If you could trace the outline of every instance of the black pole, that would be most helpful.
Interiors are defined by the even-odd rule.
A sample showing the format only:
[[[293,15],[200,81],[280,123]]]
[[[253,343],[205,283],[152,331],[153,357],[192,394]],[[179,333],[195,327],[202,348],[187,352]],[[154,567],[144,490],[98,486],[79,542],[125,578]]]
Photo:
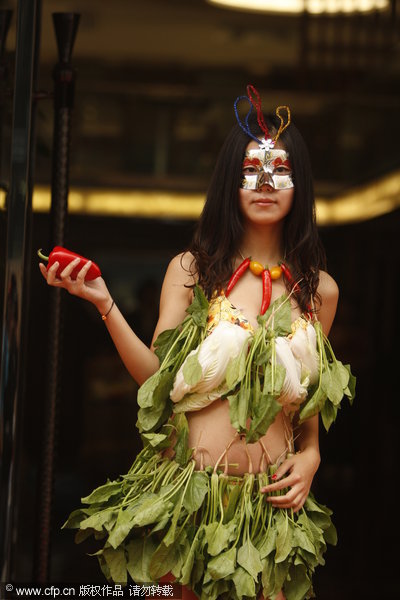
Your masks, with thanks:
[[[3,315],[0,390],[0,551],[1,581],[10,580],[13,542],[15,533],[16,493],[16,479],[18,448],[21,444],[20,427],[20,409],[24,375],[23,341],[25,337],[26,325],[25,318],[26,312],[28,271],[25,260],[31,210],[32,174],[31,152],[33,144],[32,128],[33,112],[33,88],[38,45],[37,40],[40,0],[18,0],[14,94],[10,170],[10,185],[7,201],[7,233],[4,306]]]
[[[2,9],[4,10],[0,10],[0,189],[5,186],[3,170],[3,136],[4,114],[7,104],[7,94],[8,65],[4,57],[5,45],[10,24],[12,15],[12,10]]]
[[[74,93],[75,73],[71,65],[71,56],[80,16],[74,13],[54,13],[53,18],[60,60],[53,72],[54,86],[54,116],[51,213],[51,247],[64,244],[68,206],[69,176],[69,157],[71,122]],[[50,547],[54,478],[56,458],[57,427],[62,341],[62,289],[51,289],[49,319],[49,335],[47,365],[47,392],[41,468],[41,479],[35,571],[35,580],[44,583],[49,580],[50,562]]]

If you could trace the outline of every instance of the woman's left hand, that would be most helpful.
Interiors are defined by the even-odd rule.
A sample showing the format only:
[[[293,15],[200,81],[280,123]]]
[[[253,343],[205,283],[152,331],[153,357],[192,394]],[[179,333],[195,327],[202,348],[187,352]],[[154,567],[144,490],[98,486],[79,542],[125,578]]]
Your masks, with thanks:
[[[314,476],[318,468],[320,461],[319,455],[315,451],[310,449],[310,451],[305,450],[286,459],[279,467],[276,472],[275,482],[266,486],[261,488],[261,492],[268,494],[286,488],[290,488],[286,494],[279,496],[269,496],[265,499],[270,502],[273,506],[279,508],[291,508],[296,512],[301,509],[305,502],[309,493]]]

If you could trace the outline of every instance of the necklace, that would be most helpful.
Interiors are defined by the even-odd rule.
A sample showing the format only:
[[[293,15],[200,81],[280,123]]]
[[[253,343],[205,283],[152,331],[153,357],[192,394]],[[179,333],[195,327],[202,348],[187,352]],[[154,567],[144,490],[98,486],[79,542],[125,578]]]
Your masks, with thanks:
[[[229,281],[225,292],[225,296],[228,297],[235,285],[248,269],[256,276],[261,276],[262,282],[262,301],[260,311],[260,315],[264,314],[270,305],[272,290],[272,280],[276,280],[283,274],[289,283],[293,284],[294,281],[289,269],[286,264],[281,260],[278,265],[269,268],[264,266],[257,261],[252,261],[250,257],[244,258],[240,250],[239,253],[243,261],[233,273]]]
[[[269,270],[271,275],[271,279],[274,280],[279,279],[282,274],[282,269],[281,265],[282,261],[277,265],[270,268],[268,266],[264,267],[264,265],[258,261],[254,261],[250,259],[249,268],[252,273],[257,276],[260,276],[265,269]],[[243,261],[247,260],[246,259],[239,249],[239,254]]]

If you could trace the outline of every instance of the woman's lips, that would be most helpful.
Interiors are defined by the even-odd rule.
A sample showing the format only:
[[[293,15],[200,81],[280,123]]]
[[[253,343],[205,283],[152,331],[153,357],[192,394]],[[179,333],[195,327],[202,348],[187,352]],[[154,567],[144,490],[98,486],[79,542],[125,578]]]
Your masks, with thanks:
[[[262,205],[264,206],[276,204],[276,201],[272,200],[268,198],[260,198],[254,201],[254,203],[258,205]]]

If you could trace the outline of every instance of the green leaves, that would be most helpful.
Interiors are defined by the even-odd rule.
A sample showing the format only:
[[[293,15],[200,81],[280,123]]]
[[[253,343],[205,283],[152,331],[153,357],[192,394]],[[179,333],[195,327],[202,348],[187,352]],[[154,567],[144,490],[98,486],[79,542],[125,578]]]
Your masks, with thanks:
[[[141,436],[144,446],[150,445],[153,449],[160,449],[165,448],[169,446],[169,442],[167,434],[155,433],[150,433],[148,434],[142,434]]]
[[[291,564],[285,585],[285,596],[286,600],[303,600],[306,596],[311,586],[311,581],[309,575],[308,575],[306,566],[302,564],[292,565]]]
[[[237,555],[237,561],[252,577],[256,582],[258,578],[258,574],[262,571],[263,567],[261,561],[259,552],[252,543],[248,537],[243,545],[239,549]]]
[[[123,585],[126,585],[127,581],[127,574],[125,556],[124,549],[122,548],[115,549],[111,548],[105,548],[103,551],[103,557],[107,565],[109,572],[110,579]]]
[[[161,519],[172,511],[173,503],[164,499],[163,497],[155,496],[143,503],[140,507],[140,511],[135,514],[132,524],[134,526],[142,527],[153,523]]]
[[[355,393],[356,378],[351,372],[351,370],[350,365],[344,365],[344,367],[348,370],[349,374],[349,378],[348,385],[344,393],[348,398],[351,405],[356,394]]]
[[[236,358],[230,360],[227,368],[226,375],[226,383],[229,389],[234,389],[242,380],[245,374],[246,357],[248,350],[247,345],[244,345],[241,351]]]
[[[86,509],[82,510],[83,509],[77,509],[71,513],[66,521],[62,526],[62,528],[75,529],[79,529],[81,522],[86,519],[89,513],[91,512]]]
[[[182,585],[188,585],[191,579],[195,559],[200,542],[199,538],[199,534],[197,534],[194,539],[189,551],[187,554],[186,559],[183,563],[181,568],[181,572],[180,581]]]
[[[228,367],[226,379],[227,384],[231,391],[226,394],[229,404],[231,423],[240,433],[246,432],[246,443],[253,443],[263,436],[278,414],[282,407],[278,401],[285,380],[286,372],[285,368],[276,361],[275,338],[280,335],[287,335],[291,330],[291,312],[290,303],[287,296],[283,295],[275,301],[264,315],[258,317],[259,326],[254,335],[249,349],[239,355]]]
[[[339,361],[329,363],[326,369],[322,373],[321,382],[321,386],[326,395],[335,406],[339,405],[343,397],[343,393],[347,386],[349,375],[347,371]]]
[[[331,425],[336,419],[336,418],[338,407],[334,406],[331,402],[325,402],[322,407],[321,411],[321,415],[324,426],[327,432],[329,429]]]
[[[138,401],[139,407],[137,425],[141,433],[154,431],[168,419],[172,412],[172,403],[169,396],[176,374],[188,354],[198,346],[205,334],[208,311],[208,302],[200,287],[196,286],[194,290],[194,300],[187,310],[188,315],[180,325],[173,330],[167,330],[160,334],[155,342],[155,351],[160,361],[160,367],[157,372],[145,381],[138,391]],[[201,377],[201,367],[195,355],[190,357],[189,364],[185,366],[185,378],[191,381],[198,381]]]
[[[301,422],[313,416],[322,410],[327,398],[326,394],[323,389],[321,385],[319,385],[309,399],[304,403],[302,408],[300,412],[300,422]]]
[[[276,516],[275,521],[277,529],[276,547],[275,562],[277,563],[282,562],[286,560],[292,548],[293,528],[292,521],[289,521],[286,511],[284,517],[281,511]]]
[[[240,434],[246,432],[246,443],[254,443],[265,434],[281,409],[280,397],[287,377],[286,369],[281,364],[277,364],[275,340],[291,333],[291,310],[289,298],[285,294],[274,302],[264,316],[258,316],[259,326],[254,335],[247,354],[241,353],[228,367],[226,379],[229,391],[224,395],[228,398],[231,422]],[[318,321],[314,323],[317,340],[317,348],[319,356],[319,372],[317,382],[309,387],[307,397],[301,406],[300,415],[300,423],[320,412],[325,427],[328,431],[335,419],[343,397],[346,394],[351,404],[355,391],[355,380],[348,366],[337,360],[330,344],[322,330],[321,325]]]
[[[159,358],[160,364],[164,361],[169,349],[177,338],[179,334],[184,322],[179,328],[165,330],[165,331],[158,335],[157,339],[154,341],[155,355]]]
[[[257,318],[259,325],[266,327],[270,326],[275,336],[287,336],[291,331],[291,306],[289,298],[286,294],[284,294],[274,301],[263,316],[258,316]]]
[[[195,471],[191,476],[183,501],[183,506],[190,515],[200,509],[209,490],[209,477],[205,472],[199,471]]]
[[[183,465],[152,453],[150,445],[138,457],[127,475],[117,482],[108,482],[86,498],[92,502],[87,508],[73,513],[67,523],[78,528],[78,542],[91,532],[98,538],[103,538],[104,547],[96,553],[102,569],[109,581],[126,582],[128,575],[136,582],[156,581],[167,572],[172,572],[179,582],[192,588],[205,599],[225,596],[233,599],[256,598],[262,588],[265,597],[274,598],[282,588],[287,600],[303,600],[310,592],[312,575],[316,566],[324,562],[323,556],[327,543],[336,543],[336,532],[330,517],[332,511],[317,502],[311,494],[299,514],[273,507],[260,496],[260,489],[269,479],[274,470],[271,466],[268,472],[260,476],[248,475],[242,478],[228,478],[210,471],[194,471],[194,461]],[[183,414],[179,429],[185,431],[185,418]]]
[[[312,387],[309,392],[308,397],[301,407],[300,416],[300,422],[301,422],[320,412],[325,429],[328,431],[331,425],[335,420],[343,398],[345,395],[351,404],[355,395],[355,378],[351,373],[349,365],[345,365],[335,357],[334,353],[329,341],[323,333],[321,324],[317,321],[314,325],[317,336],[317,347],[320,360],[319,379],[316,385]]]
[[[273,395],[262,395],[257,406],[256,405],[250,428],[246,437],[246,443],[252,443],[256,441],[262,436],[263,436],[269,427],[274,421],[278,413],[282,410],[282,406],[277,401]]]
[[[151,581],[150,568],[150,562],[157,548],[157,543],[150,537],[142,537],[140,538],[131,540],[126,546],[128,558],[127,561],[127,569],[132,580],[138,583],[143,583]]]
[[[194,298],[192,304],[188,307],[186,311],[192,318],[194,323],[199,327],[203,328],[206,326],[208,314],[209,307],[209,303],[202,290],[197,284],[194,288]]]
[[[189,430],[187,419],[184,413],[178,413],[175,417],[173,422],[175,426],[176,430],[176,437],[177,439],[174,447],[175,455],[175,460],[181,465],[186,465],[190,459],[192,454],[192,450],[188,448],[188,444]]]
[[[212,556],[216,556],[226,549],[228,545],[234,538],[237,527],[236,521],[230,521],[225,525],[219,522],[213,522],[205,527],[205,538],[208,544],[208,553]]]
[[[83,499],[87,507],[71,514],[65,526],[77,529],[76,542],[82,541],[91,534],[105,546],[96,553],[103,572],[110,581],[126,582],[128,575],[136,582],[156,581],[167,572],[172,572],[179,582],[195,590],[199,597],[210,600],[220,597],[238,599],[258,597],[262,587],[263,595],[273,600],[282,588],[287,600],[302,600],[310,595],[312,575],[317,565],[323,563],[327,543],[336,544],[337,537],[330,510],[316,502],[311,493],[300,513],[275,508],[265,501],[260,490],[272,474],[272,468],[257,477],[250,475],[240,478],[226,477],[208,468],[204,471],[194,471],[195,463],[191,460],[192,450],[188,447],[189,429],[184,411],[172,415],[172,403],[169,396],[176,373],[186,358],[183,376],[187,385],[196,385],[202,376],[196,350],[204,336],[209,304],[200,288],[195,288],[193,302],[183,323],[175,329],[163,332],[156,342],[156,353],[160,360],[160,368],[140,389],[138,422],[145,447],[128,473],[117,481],[108,481]],[[277,337],[289,335],[291,328],[290,300],[282,295],[259,320],[259,326],[249,344],[228,364],[224,394],[228,398],[231,422],[240,433],[246,432],[246,441],[253,444],[264,435],[282,408],[279,401],[286,375],[286,369],[277,362],[275,347]],[[343,395],[353,400],[355,383],[349,367],[337,360],[318,323],[315,323],[319,356],[319,377],[301,408],[300,419],[304,420],[320,411],[327,430],[336,417]],[[175,440],[175,460],[162,457],[162,450],[171,444],[172,434]]]
[[[164,575],[172,571],[179,557],[179,547],[175,543],[172,547],[168,547],[161,543],[151,557],[149,568],[150,577],[149,581],[157,581]]]
[[[103,531],[103,527],[109,529],[108,525],[116,520],[116,511],[112,508],[104,509],[89,516],[85,519],[80,522],[80,530],[88,529],[92,529],[96,531]]]
[[[173,371],[165,371],[159,370],[142,385],[138,392],[138,404],[141,407],[138,412],[138,424],[140,432],[147,431],[152,431],[160,421],[160,417],[164,414],[167,402],[171,405],[169,398],[169,394],[173,383],[174,375]],[[172,411],[171,407],[167,416],[166,419]]]
[[[236,565],[236,549],[237,548],[233,547],[228,550],[223,552],[218,556],[210,560],[208,564],[208,570],[213,580],[221,579],[233,573],[234,573]]]
[[[169,394],[173,381],[173,372],[159,370],[145,381],[138,391],[138,405],[143,408],[157,407],[164,403],[169,396]]]
[[[232,579],[235,585],[237,596],[242,599],[245,596],[255,597],[255,583],[253,577],[243,567],[239,566],[236,569],[232,577]]]
[[[121,490],[121,482],[110,482],[108,479],[107,483],[97,488],[88,496],[81,498],[82,503],[87,504],[92,504],[104,502],[108,500],[113,496],[120,494]]]
[[[267,557],[274,551],[276,547],[277,530],[274,526],[273,528],[269,529],[267,533],[264,537],[259,547],[260,557],[262,559]]]

